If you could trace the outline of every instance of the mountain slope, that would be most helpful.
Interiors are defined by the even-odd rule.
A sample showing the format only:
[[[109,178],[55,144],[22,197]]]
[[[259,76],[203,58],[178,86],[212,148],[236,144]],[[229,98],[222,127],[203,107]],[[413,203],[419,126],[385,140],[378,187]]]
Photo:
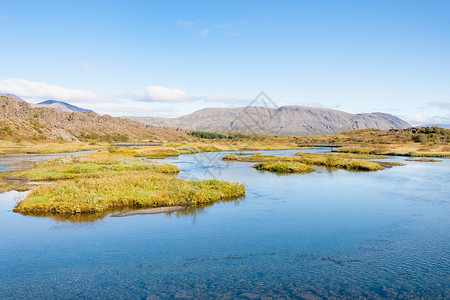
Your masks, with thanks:
[[[54,109],[66,112],[79,112],[83,113],[84,112],[88,112],[95,113],[95,112],[91,110],[78,107],[62,101],[52,100],[48,100],[35,104],[32,105],[35,107],[43,107],[54,108]]]
[[[109,115],[100,116],[91,112],[84,113],[76,112],[65,112],[46,107],[34,107],[28,103],[23,101],[18,101],[13,98],[4,96],[0,96],[0,139],[17,140],[69,140],[74,141],[83,137],[90,137],[98,139],[109,140],[141,139],[164,140],[178,138],[186,136],[184,132],[161,128],[126,119],[108,116]]]
[[[380,113],[352,114],[336,110],[316,108],[312,108],[300,106],[284,106],[277,109],[272,109],[257,107],[233,108],[209,108],[200,110],[188,115],[172,119],[148,117],[127,117],[130,119],[157,126],[172,127],[193,130],[224,132],[256,133],[265,134],[290,136],[331,134],[338,133],[350,130],[372,128],[386,130],[394,128],[406,128],[411,126],[402,120],[390,114]]]

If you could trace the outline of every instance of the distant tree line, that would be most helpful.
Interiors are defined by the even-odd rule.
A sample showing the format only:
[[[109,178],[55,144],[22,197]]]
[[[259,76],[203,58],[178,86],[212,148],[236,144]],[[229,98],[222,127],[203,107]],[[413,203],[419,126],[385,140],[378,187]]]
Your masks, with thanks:
[[[208,132],[200,131],[193,131],[189,133],[192,136],[205,139],[237,139],[242,138],[249,139],[250,137],[251,136],[241,135],[243,134],[225,135],[217,133]]]

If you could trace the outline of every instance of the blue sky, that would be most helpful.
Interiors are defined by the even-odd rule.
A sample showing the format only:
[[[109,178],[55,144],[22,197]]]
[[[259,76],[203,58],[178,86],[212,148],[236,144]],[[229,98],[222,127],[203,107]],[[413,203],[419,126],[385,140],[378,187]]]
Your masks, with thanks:
[[[116,116],[127,115],[178,116],[206,107],[228,107],[245,106],[263,90],[279,105],[300,105],[330,108],[356,113],[381,111],[400,116],[413,124],[434,123],[450,123],[450,1],[171,1],[40,1],[0,0],[0,92],[14,93],[31,102],[56,99]]]

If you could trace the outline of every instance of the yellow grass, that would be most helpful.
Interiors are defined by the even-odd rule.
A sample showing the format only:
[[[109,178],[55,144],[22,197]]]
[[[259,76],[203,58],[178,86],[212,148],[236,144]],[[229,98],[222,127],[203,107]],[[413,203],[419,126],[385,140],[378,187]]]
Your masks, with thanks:
[[[245,194],[245,187],[240,184],[212,180],[193,182],[178,179],[172,176],[151,172],[124,172],[119,174],[108,174],[98,178],[85,178],[61,181],[51,185],[42,185],[32,191],[25,200],[20,202],[13,211],[23,213],[45,213],[68,214],[100,212],[129,206],[134,208],[187,205],[196,205],[212,203],[221,200],[236,198]]]

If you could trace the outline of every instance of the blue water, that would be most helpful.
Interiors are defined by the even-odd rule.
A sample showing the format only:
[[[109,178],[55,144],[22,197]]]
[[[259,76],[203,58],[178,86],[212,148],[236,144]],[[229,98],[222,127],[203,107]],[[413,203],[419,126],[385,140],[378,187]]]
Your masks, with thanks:
[[[179,177],[189,179],[215,178],[245,183],[247,190],[246,197],[185,213],[165,215],[143,215],[121,218],[106,218],[86,223],[63,222],[48,218],[24,216],[11,212],[16,203],[25,197],[26,193],[11,192],[0,195],[0,298],[146,298],[150,299],[181,298],[217,298],[268,299],[272,298],[321,299],[363,298],[450,299],[450,159],[439,163],[407,162],[401,156],[391,159],[408,165],[369,173],[320,170],[316,173],[304,174],[278,175],[253,169],[251,163],[225,162],[220,158],[227,153],[199,153],[164,160],[179,166],[181,170]],[[289,155],[297,151],[275,151],[266,154]]]

